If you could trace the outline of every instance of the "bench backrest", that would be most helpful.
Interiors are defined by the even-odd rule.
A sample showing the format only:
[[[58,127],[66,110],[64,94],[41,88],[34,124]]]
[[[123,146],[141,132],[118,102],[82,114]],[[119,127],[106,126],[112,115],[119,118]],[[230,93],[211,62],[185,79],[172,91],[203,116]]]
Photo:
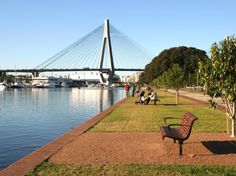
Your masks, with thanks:
[[[181,121],[181,125],[178,128],[178,129],[183,137],[185,141],[190,135],[191,131],[194,121],[198,119],[198,118],[189,112],[185,112]]]

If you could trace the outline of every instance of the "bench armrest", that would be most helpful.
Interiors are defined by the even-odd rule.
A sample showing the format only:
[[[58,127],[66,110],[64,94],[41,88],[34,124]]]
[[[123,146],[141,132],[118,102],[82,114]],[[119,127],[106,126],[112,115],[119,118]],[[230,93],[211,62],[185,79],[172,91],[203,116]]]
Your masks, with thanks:
[[[167,122],[168,119],[179,119],[181,118],[173,117],[165,117],[164,120],[165,124],[168,125]]]

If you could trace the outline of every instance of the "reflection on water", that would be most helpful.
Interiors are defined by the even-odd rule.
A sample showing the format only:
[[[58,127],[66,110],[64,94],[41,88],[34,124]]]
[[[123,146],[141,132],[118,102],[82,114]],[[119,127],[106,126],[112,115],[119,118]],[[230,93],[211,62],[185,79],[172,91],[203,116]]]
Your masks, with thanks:
[[[94,106],[99,105],[99,112],[101,112],[105,109],[102,107],[108,107],[114,104],[114,94],[113,92],[119,90],[109,89],[72,89],[70,96],[70,107],[77,107],[80,103]],[[118,95],[116,94],[115,94],[116,97]]]
[[[125,92],[121,89],[114,89],[110,90],[102,89],[95,89],[91,90],[87,89],[67,88],[69,89],[63,88],[59,89],[15,89],[0,91],[0,168],[3,168],[26,155],[34,150],[47,143],[51,140],[98,113],[107,108],[114,103],[125,97]]]

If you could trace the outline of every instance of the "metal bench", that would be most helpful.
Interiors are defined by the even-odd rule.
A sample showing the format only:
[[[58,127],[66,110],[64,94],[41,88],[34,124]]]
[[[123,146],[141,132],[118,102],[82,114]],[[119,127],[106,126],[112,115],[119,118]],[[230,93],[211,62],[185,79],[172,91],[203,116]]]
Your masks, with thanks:
[[[172,117],[168,117],[164,118],[164,120],[166,124],[166,126],[161,126],[160,129],[162,136],[163,141],[165,137],[171,138],[174,139],[174,144],[176,141],[177,140],[179,144],[179,153],[180,157],[182,155],[182,151],[183,143],[186,139],[187,140],[190,135],[191,131],[194,121],[198,119],[198,118],[189,112],[185,112],[185,113],[183,116],[180,124],[167,124],[167,120],[170,119],[177,119],[179,118]],[[176,128],[172,128],[175,126],[177,126]]]

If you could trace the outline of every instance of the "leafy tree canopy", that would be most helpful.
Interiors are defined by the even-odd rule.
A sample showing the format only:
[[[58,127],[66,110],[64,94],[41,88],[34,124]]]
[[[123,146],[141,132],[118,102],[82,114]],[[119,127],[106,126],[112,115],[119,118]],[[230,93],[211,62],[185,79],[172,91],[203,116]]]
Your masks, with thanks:
[[[211,48],[211,59],[207,63],[201,62],[199,65],[201,73],[202,81],[206,85],[207,89],[207,94],[213,98],[210,102],[213,107],[217,106],[216,105],[215,98],[220,97],[225,102],[226,106],[226,111],[228,115],[232,120],[232,137],[235,137],[235,133],[236,105],[236,38],[233,36],[231,36],[226,38],[222,41],[218,43],[214,43]]]
[[[156,78],[160,76],[166,71],[174,64],[178,64],[183,70],[184,74],[184,77],[187,78],[189,74],[191,74],[195,73],[195,72],[198,67],[198,62],[201,61],[208,59],[208,57],[205,51],[201,50],[191,47],[179,46],[181,47],[174,47],[163,51],[157,56],[152,60],[152,62],[147,65],[146,66],[144,71],[141,77],[140,82],[146,83],[150,83],[151,82]]]

